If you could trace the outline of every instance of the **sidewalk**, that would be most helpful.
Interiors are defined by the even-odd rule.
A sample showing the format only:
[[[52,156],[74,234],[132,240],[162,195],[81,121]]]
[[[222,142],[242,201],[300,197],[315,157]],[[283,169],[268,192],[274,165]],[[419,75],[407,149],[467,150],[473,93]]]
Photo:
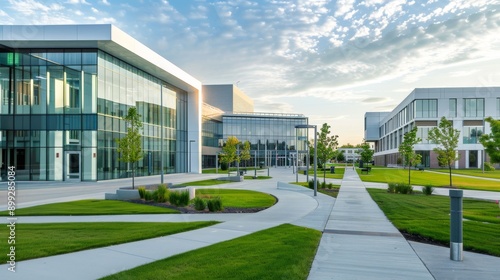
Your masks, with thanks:
[[[449,260],[449,248],[441,247],[406,241],[388,220],[369,195],[356,172],[347,168],[337,200],[318,192],[318,196],[314,197],[313,190],[280,182],[294,182],[296,177],[289,168],[271,168],[272,180],[247,180],[243,182],[220,185],[216,188],[248,189],[269,193],[278,198],[278,203],[269,209],[254,214],[191,214],[145,215],[45,217],[18,217],[18,223],[142,221],[140,222],[163,221],[167,222],[216,220],[223,222],[210,227],[163,237],[44,258],[18,262],[16,273],[7,272],[7,265],[0,265],[0,279],[95,279],[178,254],[236,238],[285,223],[289,223],[323,231],[323,235],[309,275],[310,279],[497,279],[500,274],[500,258],[464,252],[464,262],[456,262]],[[80,194],[80,185],[60,187],[60,199],[73,198],[75,193],[64,190],[71,189]],[[35,193],[29,193],[33,199],[29,203],[38,204]],[[305,181],[305,175],[300,175],[300,181]],[[110,187],[118,182],[109,182]],[[91,191],[103,191],[99,188]]]
[[[79,221],[83,222],[100,221],[177,221],[218,220],[223,222],[213,226],[173,235],[78,252],[24,261],[16,263],[16,273],[9,272],[6,265],[0,265],[0,279],[95,279],[175,255],[246,235],[283,224],[295,222],[319,229],[323,229],[334,200],[321,194],[317,198],[312,195],[312,190],[298,186],[284,184],[282,188],[277,188],[277,180],[290,180],[291,170],[283,169],[274,169],[273,180],[249,180],[239,183],[226,184],[217,186],[223,188],[250,189],[270,193],[278,198],[278,203],[263,211],[251,214],[209,214],[187,215],[183,214],[175,215],[137,215],[89,217],[19,217],[18,223],[25,222],[62,222]],[[316,209],[327,209],[319,212],[319,218],[315,218]],[[312,220],[305,220],[306,216]]]
[[[390,222],[369,195],[355,170],[346,169],[340,191],[325,229],[315,258],[308,279],[458,279],[497,279],[500,272],[500,258],[466,252],[464,252],[464,262],[457,262],[449,260],[449,248],[435,246],[413,242],[408,242]]]

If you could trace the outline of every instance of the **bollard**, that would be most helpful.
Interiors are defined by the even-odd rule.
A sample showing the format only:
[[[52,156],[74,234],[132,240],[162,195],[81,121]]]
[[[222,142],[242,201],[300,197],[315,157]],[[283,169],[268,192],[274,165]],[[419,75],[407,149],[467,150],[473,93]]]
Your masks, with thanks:
[[[463,208],[462,204],[463,192],[462,190],[449,190],[450,202],[450,259],[454,261],[462,261],[463,259]]]

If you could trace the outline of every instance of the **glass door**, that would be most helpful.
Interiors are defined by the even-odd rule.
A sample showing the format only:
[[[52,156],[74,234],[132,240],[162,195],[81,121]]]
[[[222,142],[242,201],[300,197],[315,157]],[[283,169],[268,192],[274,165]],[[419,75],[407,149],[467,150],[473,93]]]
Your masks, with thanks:
[[[66,180],[77,180],[79,181],[81,177],[80,176],[81,171],[80,165],[81,167],[81,156],[80,152],[66,152]]]

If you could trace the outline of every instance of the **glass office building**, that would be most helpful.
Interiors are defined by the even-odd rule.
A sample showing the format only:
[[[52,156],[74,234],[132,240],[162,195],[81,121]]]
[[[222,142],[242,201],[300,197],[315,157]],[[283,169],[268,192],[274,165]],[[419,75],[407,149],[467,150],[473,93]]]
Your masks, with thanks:
[[[296,125],[301,125],[308,124],[308,118],[300,114],[257,113],[234,113],[223,115],[223,126],[224,140],[231,136],[235,136],[242,142],[249,141],[251,145],[251,158],[250,162],[252,166],[256,163],[268,166],[288,166],[292,164],[290,160],[290,154],[297,150],[297,133]]]
[[[112,25],[84,25],[80,26],[0,26],[0,157],[2,174],[4,178],[8,166],[14,166],[17,172],[16,179],[36,181],[67,180],[104,180],[130,177],[128,164],[120,161],[116,141],[125,135],[126,125],[122,118],[132,106],[137,108],[143,122],[142,136],[143,159],[138,162],[137,176],[143,176],[192,171],[200,172],[200,134],[198,128],[201,122],[199,99],[201,84],[189,75]],[[28,28],[31,32],[28,37],[24,34]],[[188,148],[188,143],[196,144]]]

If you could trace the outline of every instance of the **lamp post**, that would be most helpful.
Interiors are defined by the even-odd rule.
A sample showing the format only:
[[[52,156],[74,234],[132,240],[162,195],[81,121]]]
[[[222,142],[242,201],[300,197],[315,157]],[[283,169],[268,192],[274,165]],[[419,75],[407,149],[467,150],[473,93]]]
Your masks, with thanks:
[[[308,129],[310,128],[314,128],[314,196],[317,196],[317,126],[315,125],[296,125],[295,128],[304,128]]]
[[[189,151],[188,166],[188,173],[191,173],[191,167],[192,161],[191,156],[192,152],[191,145],[194,141],[195,143],[195,140],[189,140]]]

